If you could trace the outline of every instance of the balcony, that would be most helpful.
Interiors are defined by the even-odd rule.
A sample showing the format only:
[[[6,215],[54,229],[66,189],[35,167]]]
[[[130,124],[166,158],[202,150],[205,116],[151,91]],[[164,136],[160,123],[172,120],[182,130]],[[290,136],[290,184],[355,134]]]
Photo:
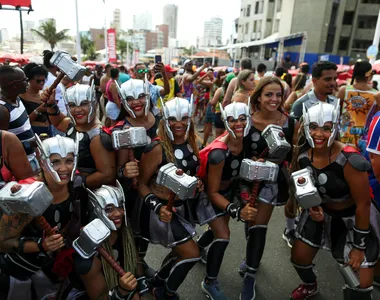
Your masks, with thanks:
[[[375,31],[375,29],[364,29],[358,28],[356,31],[355,36],[354,38],[358,40],[370,40],[372,41],[374,37]]]
[[[379,10],[379,4],[374,4],[362,3],[359,5],[358,14],[360,16],[378,16]]]
[[[342,27],[340,35],[342,37],[350,37],[352,33],[352,25],[342,25]]]

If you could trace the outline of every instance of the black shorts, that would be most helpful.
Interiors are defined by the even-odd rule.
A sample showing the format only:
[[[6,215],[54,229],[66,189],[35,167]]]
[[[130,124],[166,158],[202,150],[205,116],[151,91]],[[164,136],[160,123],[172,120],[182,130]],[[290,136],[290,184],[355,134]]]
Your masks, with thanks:
[[[214,124],[216,128],[221,129],[225,129],[225,127],[224,122],[223,122],[221,117],[221,113],[216,113],[215,115],[215,119]]]

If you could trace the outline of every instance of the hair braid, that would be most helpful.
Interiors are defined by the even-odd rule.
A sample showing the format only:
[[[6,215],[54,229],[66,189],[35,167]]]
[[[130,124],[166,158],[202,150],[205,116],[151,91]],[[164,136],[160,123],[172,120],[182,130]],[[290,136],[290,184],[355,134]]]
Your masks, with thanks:
[[[124,263],[124,270],[127,272],[131,272],[132,274],[136,274],[137,266],[137,259],[136,248],[133,236],[129,227],[123,225],[122,229],[118,232],[123,235],[122,236],[123,257]],[[110,290],[119,284],[119,276],[113,268],[101,257],[102,267],[107,286],[109,290]],[[106,251],[112,256],[113,250],[111,245],[109,239],[103,244]]]

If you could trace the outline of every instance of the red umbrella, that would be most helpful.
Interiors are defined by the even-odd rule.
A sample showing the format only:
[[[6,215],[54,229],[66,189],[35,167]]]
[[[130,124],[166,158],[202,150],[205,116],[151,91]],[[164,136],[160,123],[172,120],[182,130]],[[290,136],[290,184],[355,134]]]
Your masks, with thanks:
[[[7,61],[12,62],[18,62],[17,59],[17,58],[14,54],[4,53],[0,55],[0,63],[3,63]]]

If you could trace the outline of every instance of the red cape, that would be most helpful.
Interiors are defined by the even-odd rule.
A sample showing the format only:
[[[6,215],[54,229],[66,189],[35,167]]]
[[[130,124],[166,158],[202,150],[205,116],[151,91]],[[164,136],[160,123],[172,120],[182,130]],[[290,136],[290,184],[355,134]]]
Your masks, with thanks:
[[[206,175],[207,166],[208,162],[208,156],[211,151],[217,149],[227,150],[227,145],[219,140],[229,133],[226,132],[220,136],[207,146],[199,152],[200,162],[200,167],[198,172],[198,176],[203,179]]]

